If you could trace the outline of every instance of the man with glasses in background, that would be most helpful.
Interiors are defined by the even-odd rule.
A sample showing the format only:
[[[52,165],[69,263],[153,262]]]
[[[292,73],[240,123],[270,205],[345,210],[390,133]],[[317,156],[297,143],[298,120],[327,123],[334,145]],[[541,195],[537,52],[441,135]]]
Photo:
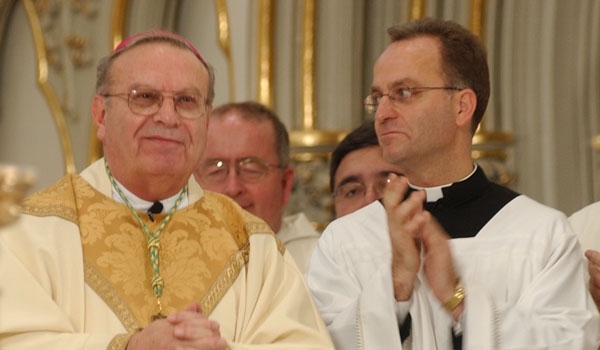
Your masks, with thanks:
[[[104,156],[79,174],[71,174],[25,200],[22,214],[16,222],[0,228],[0,345],[1,349],[129,349],[333,349],[328,334],[308,292],[302,275],[264,222],[242,210],[230,199],[202,189],[191,175],[205,146],[208,118],[214,95],[213,69],[187,40],[170,32],[150,31],[127,38],[98,65],[96,92],[91,107],[98,138],[102,141]]]
[[[375,63],[371,91],[364,101],[366,109],[375,115],[375,128],[384,158],[400,167],[404,176],[391,175],[382,199],[334,221],[325,229],[312,256],[307,281],[337,349],[596,349],[600,327],[598,313],[586,286],[580,248],[565,215],[499,185],[490,182],[471,156],[472,138],[483,116],[488,100],[490,88],[486,52],[480,40],[468,30],[454,22],[437,19],[425,19],[388,28],[391,41]]]
[[[238,103],[228,103],[214,109],[210,114],[206,148],[194,174],[198,182],[206,189],[227,195],[236,201],[242,208],[264,220],[270,227],[291,254],[301,271],[305,272],[313,249],[320,235],[302,212],[283,217],[284,207],[290,198],[295,174],[290,162],[290,149],[288,133],[284,125],[272,110],[256,102],[249,101]]]
[[[340,217],[355,211],[376,200],[381,199],[386,184],[390,174],[400,175],[402,170],[396,165],[388,162],[383,159],[381,147],[379,146],[373,120],[368,120],[350,132],[336,147],[331,154],[330,167],[330,188],[334,198],[334,209],[336,217]]]

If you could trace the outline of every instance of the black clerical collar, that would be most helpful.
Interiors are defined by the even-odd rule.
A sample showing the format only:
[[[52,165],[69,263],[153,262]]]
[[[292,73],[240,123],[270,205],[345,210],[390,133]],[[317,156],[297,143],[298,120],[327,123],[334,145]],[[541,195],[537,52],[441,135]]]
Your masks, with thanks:
[[[154,222],[154,214],[158,214],[162,212],[164,206],[163,205],[160,201],[155,201],[149,208],[147,211],[148,218],[153,222]]]
[[[427,202],[435,202],[441,200],[447,204],[445,205],[457,206],[463,203],[467,202],[480,195],[490,183],[482,169],[477,166],[472,174],[466,178],[458,182],[456,182],[448,186],[441,188],[442,198],[438,198],[437,200],[431,200],[427,197]]]
[[[413,191],[422,190],[426,193],[426,202],[430,203],[439,201],[443,199],[443,202],[459,204],[469,200],[481,193],[486,186],[490,183],[482,169],[478,166],[476,164],[474,170],[462,180],[446,185],[427,188],[420,187],[409,184],[409,190],[406,197]]]
[[[477,167],[472,175],[463,180],[442,188],[441,191],[443,196],[436,201],[429,201],[424,204],[424,209],[428,211],[433,215],[452,238],[459,238],[474,237],[491,218],[508,203],[518,195],[518,193],[489,181],[481,168]],[[417,189],[409,187],[406,196]]]
[[[468,201],[475,197],[480,195],[491,183],[487,178],[483,170],[479,166],[472,175],[463,181],[457,182],[443,189],[444,198],[449,202],[458,205]]]

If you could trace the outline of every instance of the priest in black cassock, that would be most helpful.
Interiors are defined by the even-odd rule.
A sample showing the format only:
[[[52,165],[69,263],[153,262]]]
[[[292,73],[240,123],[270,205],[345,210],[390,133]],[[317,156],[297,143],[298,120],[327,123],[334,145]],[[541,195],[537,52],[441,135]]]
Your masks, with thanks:
[[[391,42],[377,60],[370,93],[364,101],[366,109],[374,114],[377,134],[385,159],[399,166],[405,176],[390,175],[383,199],[333,222],[325,229],[312,257],[307,280],[337,349],[597,349],[600,327],[598,312],[586,287],[580,247],[564,214],[489,181],[482,170],[471,158],[472,137],[483,116],[490,93],[489,74],[485,50],[479,40],[468,30],[453,22],[434,19],[426,19],[390,28]]]

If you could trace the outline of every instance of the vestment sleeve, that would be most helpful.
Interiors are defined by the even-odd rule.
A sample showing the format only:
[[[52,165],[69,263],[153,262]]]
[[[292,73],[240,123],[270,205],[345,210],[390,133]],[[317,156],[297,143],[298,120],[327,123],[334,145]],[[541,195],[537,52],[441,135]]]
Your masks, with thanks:
[[[83,306],[85,293],[80,242],[76,233],[75,225],[63,220],[45,221],[45,226],[36,225],[36,218],[30,218],[26,223],[21,219],[15,223],[0,229],[0,348],[5,350],[16,349],[92,349],[105,350],[117,334],[126,332],[116,318],[109,313],[98,315],[98,322],[105,322],[106,333],[84,333],[86,311]],[[60,241],[45,238],[56,236],[39,235],[46,230],[55,230],[61,233]]]
[[[600,201],[591,204],[574,213],[569,217],[569,221],[578,238],[583,251],[589,249],[600,250]]]
[[[520,242],[510,250],[504,250],[500,239],[487,258],[471,259],[471,265],[476,261],[480,275],[464,276],[466,292],[464,318],[465,325],[463,340],[466,348],[497,348],[596,349],[598,345],[598,333],[600,329],[597,310],[587,289],[579,244],[565,219],[546,220],[544,224],[538,225],[534,234],[520,235],[518,224],[502,237],[503,242]],[[493,275],[486,267],[493,264],[501,266]],[[485,255],[487,247],[481,246],[480,253]],[[495,286],[492,290],[483,283]],[[505,223],[508,227],[514,223]]]
[[[287,251],[282,254],[273,235],[257,233],[250,236],[249,260],[247,265],[210,316],[221,323],[221,333],[228,341],[231,350],[252,349],[279,350],[294,349],[334,349],[326,328],[313,301],[302,274]]]
[[[398,307],[393,296],[393,287],[391,283],[391,264],[377,264],[378,259],[370,257],[365,255],[361,262],[353,261],[357,265],[345,263],[354,259],[345,259],[332,233],[336,229],[329,226],[325,231],[317,244],[310,262],[307,280],[321,314],[329,330],[335,345],[339,349],[380,348],[375,344],[387,344],[388,349],[401,349],[400,337],[396,310],[406,316],[410,305],[407,301]],[[374,271],[369,277],[369,281],[364,281],[356,274],[360,274],[361,264],[368,265],[367,270]],[[373,252],[375,256],[386,252]],[[373,264],[379,265],[374,268]]]

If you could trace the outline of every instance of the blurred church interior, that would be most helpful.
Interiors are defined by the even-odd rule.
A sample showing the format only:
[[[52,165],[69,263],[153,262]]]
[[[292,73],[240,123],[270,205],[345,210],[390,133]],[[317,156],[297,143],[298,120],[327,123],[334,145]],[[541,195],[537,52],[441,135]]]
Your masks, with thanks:
[[[319,226],[331,219],[331,197],[328,191],[328,154],[342,136],[368,118],[361,103],[370,88],[373,63],[388,41],[386,27],[425,16],[452,19],[470,28],[487,46],[492,79],[492,95],[484,120],[474,139],[473,156],[491,178],[567,214],[600,199],[600,1],[594,0],[151,0],[0,0],[0,166],[15,166],[35,173],[35,182],[29,191],[42,189],[67,173],[78,172],[102,154],[91,123],[90,105],[94,92],[96,63],[126,35],[152,28],[170,29],[187,37],[216,69],[216,105],[231,101],[257,100],[273,108],[290,130],[294,165],[297,171],[295,189],[287,212],[304,211]]]

